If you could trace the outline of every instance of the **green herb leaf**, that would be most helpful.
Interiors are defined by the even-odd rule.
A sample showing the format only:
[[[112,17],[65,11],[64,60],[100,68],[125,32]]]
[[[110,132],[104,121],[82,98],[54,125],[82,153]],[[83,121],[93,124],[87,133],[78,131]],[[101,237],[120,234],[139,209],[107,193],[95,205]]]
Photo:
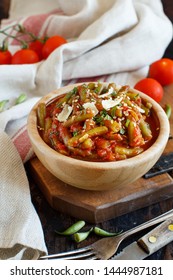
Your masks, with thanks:
[[[77,131],[73,131],[73,136],[77,136],[78,135],[78,131],[76,130]]]
[[[97,115],[93,117],[93,119],[96,123],[97,124],[104,125],[103,118],[102,116],[98,115]]]
[[[108,114],[108,113],[104,108],[100,113],[102,117],[106,117]]]

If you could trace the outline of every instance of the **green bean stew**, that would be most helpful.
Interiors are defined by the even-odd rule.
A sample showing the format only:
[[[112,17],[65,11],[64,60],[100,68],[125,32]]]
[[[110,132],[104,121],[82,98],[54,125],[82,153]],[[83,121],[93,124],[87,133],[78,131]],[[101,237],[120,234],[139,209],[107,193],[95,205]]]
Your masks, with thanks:
[[[83,84],[73,88],[72,90],[56,98],[46,106],[43,102],[39,105],[37,110],[38,122],[38,127],[40,134],[45,142],[51,147],[60,153],[64,155],[79,159],[90,161],[116,161],[125,159],[139,154],[151,146],[156,139],[158,134],[159,128],[158,122],[153,112],[151,103],[142,100],[139,94],[135,92],[128,86],[117,86],[114,82],[107,85],[99,83],[93,83]]]

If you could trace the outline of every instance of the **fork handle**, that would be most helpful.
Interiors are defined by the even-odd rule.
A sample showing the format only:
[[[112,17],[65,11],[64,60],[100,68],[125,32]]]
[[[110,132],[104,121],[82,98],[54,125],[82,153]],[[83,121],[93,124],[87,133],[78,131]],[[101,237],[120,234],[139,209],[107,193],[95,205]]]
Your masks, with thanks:
[[[170,210],[164,213],[157,217],[153,218],[153,219],[148,221],[133,228],[121,234],[122,236],[123,234],[124,238],[126,238],[131,235],[143,230],[147,228],[160,223],[170,218],[173,218],[173,209]]]
[[[173,218],[164,222],[160,225],[155,228],[147,234],[145,235],[137,241],[140,246],[150,255],[166,245],[172,241],[173,241]]]

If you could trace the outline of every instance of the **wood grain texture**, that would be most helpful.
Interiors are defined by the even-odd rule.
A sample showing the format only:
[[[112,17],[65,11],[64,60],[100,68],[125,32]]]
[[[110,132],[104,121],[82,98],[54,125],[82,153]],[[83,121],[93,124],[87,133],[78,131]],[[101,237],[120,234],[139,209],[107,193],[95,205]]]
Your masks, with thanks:
[[[173,230],[170,230],[169,227],[172,228],[173,226],[173,218],[166,221],[160,225],[155,228],[150,232],[141,238],[138,242],[147,253],[151,254],[169,243],[173,241]]]
[[[76,188],[66,184],[55,177],[45,168],[37,158],[30,161],[30,171],[32,176],[49,203],[53,208],[61,212],[80,219],[84,219],[86,221],[95,223],[104,221],[133,211],[150,205],[173,196],[173,179],[168,174],[164,174],[148,179],[142,178],[133,183],[117,190],[97,192],[99,191],[89,191]]]

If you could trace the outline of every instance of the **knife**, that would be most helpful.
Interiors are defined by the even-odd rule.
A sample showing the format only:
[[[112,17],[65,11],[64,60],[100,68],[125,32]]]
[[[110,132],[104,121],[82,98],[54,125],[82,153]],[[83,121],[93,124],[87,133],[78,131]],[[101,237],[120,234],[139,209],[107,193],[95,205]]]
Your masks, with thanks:
[[[145,174],[144,175],[143,177],[146,179],[152,178],[152,177],[163,174],[164,173],[169,172],[173,170],[173,152],[171,152],[167,154],[163,154],[152,168]]]
[[[134,242],[126,247],[118,254],[112,257],[111,259],[116,260],[141,260],[146,258],[166,245],[172,241],[173,241],[173,218],[167,220],[158,226],[138,240]]]

